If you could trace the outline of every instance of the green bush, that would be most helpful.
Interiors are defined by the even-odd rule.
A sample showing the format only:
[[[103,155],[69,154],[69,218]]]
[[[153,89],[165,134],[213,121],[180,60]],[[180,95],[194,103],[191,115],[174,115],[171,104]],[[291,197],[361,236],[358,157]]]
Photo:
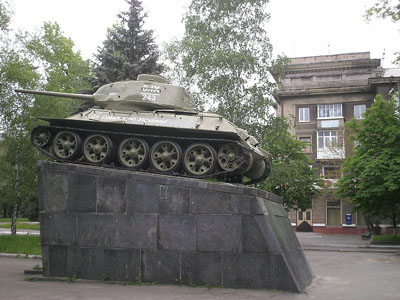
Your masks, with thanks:
[[[400,237],[399,235],[395,236],[391,235],[375,235],[377,236],[373,236],[372,242],[375,243],[381,243],[396,244],[400,244]]]

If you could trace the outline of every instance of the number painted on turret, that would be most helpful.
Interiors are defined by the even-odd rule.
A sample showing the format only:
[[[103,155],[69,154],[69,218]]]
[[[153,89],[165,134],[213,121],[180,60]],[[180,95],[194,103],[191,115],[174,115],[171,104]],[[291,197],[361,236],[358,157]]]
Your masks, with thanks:
[[[160,86],[154,85],[150,85],[144,84],[146,85],[143,85],[141,90],[142,90],[141,94],[143,98],[143,100],[152,101],[156,101],[157,97],[161,94],[161,90]]]

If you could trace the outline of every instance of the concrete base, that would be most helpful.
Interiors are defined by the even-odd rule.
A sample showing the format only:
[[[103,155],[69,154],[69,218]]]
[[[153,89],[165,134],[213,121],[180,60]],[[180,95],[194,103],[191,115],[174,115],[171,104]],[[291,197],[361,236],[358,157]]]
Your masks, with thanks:
[[[47,162],[38,163],[39,175],[39,203],[41,223],[41,235],[44,275],[52,277],[72,277],[88,279],[101,279],[166,283],[180,283],[245,288],[273,289],[302,292],[312,279],[312,272],[284,210],[280,198],[268,192],[243,186],[167,176],[78,165]]]

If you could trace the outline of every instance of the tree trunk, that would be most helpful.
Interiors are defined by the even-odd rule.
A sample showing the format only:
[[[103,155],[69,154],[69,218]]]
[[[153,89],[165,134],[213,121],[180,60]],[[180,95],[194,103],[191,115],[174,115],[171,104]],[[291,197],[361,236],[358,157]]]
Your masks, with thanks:
[[[393,231],[393,236],[395,237],[397,234],[397,215],[394,213],[392,217]]]
[[[17,219],[18,207],[17,203],[14,203],[13,207],[13,211],[11,217],[11,235],[16,235],[16,227]]]

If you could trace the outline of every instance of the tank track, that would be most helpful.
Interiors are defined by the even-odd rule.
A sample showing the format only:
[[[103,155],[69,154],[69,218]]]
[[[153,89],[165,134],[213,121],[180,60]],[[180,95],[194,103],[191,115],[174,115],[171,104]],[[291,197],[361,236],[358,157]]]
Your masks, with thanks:
[[[269,173],[269,168],[262,178],[248,182],[243,182],[242,175],[249,167],[251,155],[248,149],[247,149],[236,140],[228,139],[198,138],[194,137],[167,136],[150,134],[136,134],[132,133],[96,130],[71,127],[45,125],[41,125],[32,130],[31,139],[33,145],[42,153],[58,162],[64,162],[86,165],[99,166],[107,168],[135,171],[168,175],[191,178],[203,179],[208,178],[216,178],[217,180],[234,183],[252,184],[265,179]],[[206,143],[212,146],[217,152],[222,145],[232,143],[236,144],[240,150],[241,158],[236,169],[233,172],[224,170],[220,167],[217,160],[216,166],[211,174],[205,175],[199,175],[193,176],[186,173],[182,164],[178,171],[168,172],[160,172],[149,164],[145,168],[135,169],[123,166],[117,159],[117,147],[125,138],[139,138],[144,140],[150,145],[162,140],[169,140],[178,143],[181,148],[183,153],[185,148],[194,143]],[[79,155],[74,159],[70,160],[66,159],[61,159],[55,155],[52,147],[56,134],[63,131],[68,131],[77,133],[82,141],[87,137],[94,134],[101,134],[109,137],[114,145],[113,153],[111,159],[106,163],[92,163],[85,159],[81,150]],[[33,133],[39,129],[46,129],[50,131],[51,137],[46,146],[42,147],[38,146],[34,141],[34,137]]]

